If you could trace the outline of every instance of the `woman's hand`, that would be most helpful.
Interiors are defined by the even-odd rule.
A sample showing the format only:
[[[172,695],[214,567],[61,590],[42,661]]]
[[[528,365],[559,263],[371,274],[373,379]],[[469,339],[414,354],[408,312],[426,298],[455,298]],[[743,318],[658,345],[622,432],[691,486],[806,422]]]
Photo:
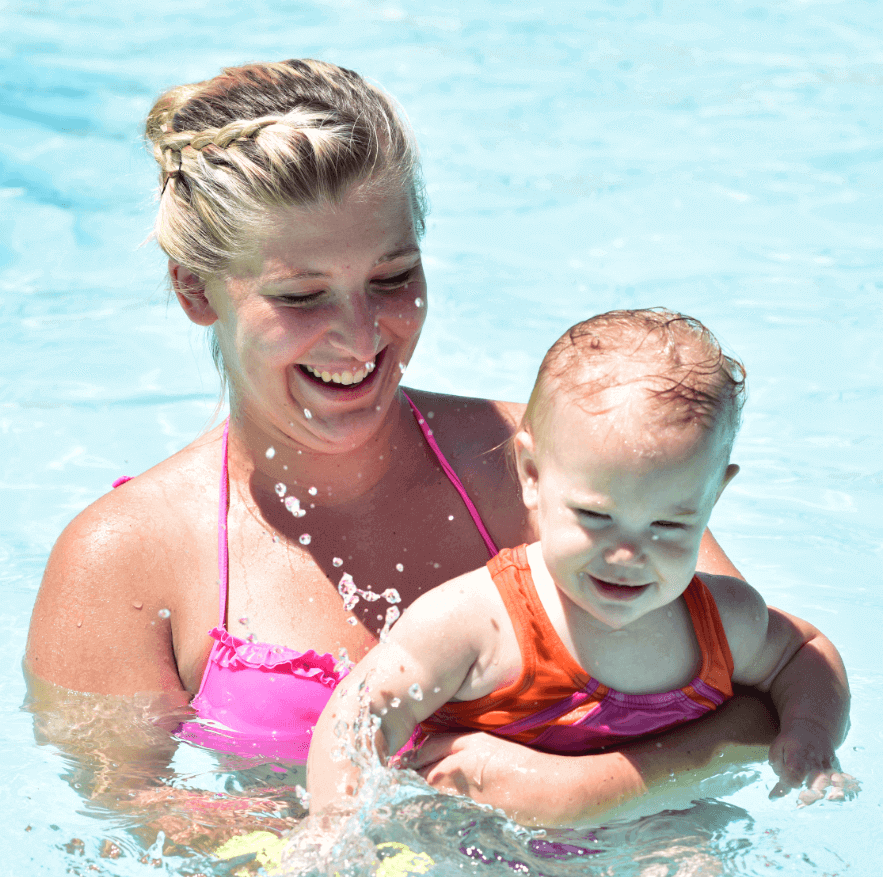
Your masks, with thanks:
[[[414,750],[401,756],[401,767],[414,769],[434,788],[449,793],[465,794],[481,803],[500,808],[513,819],[525,825],[576,826],[590,822],[611,809],[655,789],[669,786],[673,776],[684,775],[693,780],[724,773],[735,764],[761,762],[777,730],[775,714],[768,700],[740,689],[736,696],[707,716],[659,735],[625,744],[619,749],[574,756],[544,753],[516,743],[484,733],[433,735]]]
[[[416,749],[404,754],[399,761],[402,767],[414,769],[433,787],[446,793],[466,795],[478,802],[502,809],[511,818],[525,825],[564,826],[579,824],[624,801],[643,794],[646,787],[635,764],[624,753],[612,751],[585,756],[555,755],[538,751],[514,742],[483,733],[432,735]]]

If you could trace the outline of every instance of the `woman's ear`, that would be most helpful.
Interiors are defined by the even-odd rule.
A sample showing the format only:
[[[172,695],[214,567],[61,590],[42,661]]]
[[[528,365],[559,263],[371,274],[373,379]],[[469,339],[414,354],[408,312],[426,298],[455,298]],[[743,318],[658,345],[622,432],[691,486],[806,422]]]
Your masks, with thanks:
[[[522,497],[525,507],[529,510],[536,510],[538,502],[538,470],[536,462],[536,450],[533,436],[526,430],[522,429],[515,436],[513,441],[517,472],[522,491]]]
[[[174,292],[179,302],[190,320],[201,326],[209,326],[216,322],[218,318],[217,314],[207,299],[204,280],[183,266],[169,258],[168,268]]]

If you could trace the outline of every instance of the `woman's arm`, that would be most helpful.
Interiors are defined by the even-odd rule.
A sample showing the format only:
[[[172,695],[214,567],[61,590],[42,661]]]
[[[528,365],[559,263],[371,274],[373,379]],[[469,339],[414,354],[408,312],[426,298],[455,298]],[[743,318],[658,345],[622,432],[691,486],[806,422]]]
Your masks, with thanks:
[[[718,575],[724,575],[739,579],[745,579],[722,549],[710,530],[706,529],[701,541],[697,567],[698,571]]]
[[[138,509],[114,493],[101,498],[68,524],[51,553],[33,611],[24,663],[32,676],[72,690],[108,694],[181,691],[184,687],[178,675],[173,646],[171,609],[165,583],[176,581],[167,559],[170,552],[152,526],[157,514],[138,514]]]
[[[552,826],[575,826],[591,822],[611,809],[652,791],[667,791],[680,778],[692,782],[724,772],[731,765],[763,760],[777,729],[775,713],[767,699],[742,691],[719,709],[698,720],[653,737],[623,745],[616,750],[578,756],[548,754],[486,734],[432,736],[419,749],[403,757],[404,766],[417,770],[430,784],[441,791],[462,794],[505,811],[512,818],[525,825]]]

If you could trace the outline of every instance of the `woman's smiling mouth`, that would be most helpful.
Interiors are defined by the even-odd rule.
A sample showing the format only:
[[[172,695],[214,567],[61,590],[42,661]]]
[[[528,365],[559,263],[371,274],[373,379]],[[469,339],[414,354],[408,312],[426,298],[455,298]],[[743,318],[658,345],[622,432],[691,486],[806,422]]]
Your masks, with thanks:
[[[358,386],[369,380],[379,365],[385,352],[385,348],[371,362],[367,362],[355,369],[333,369],[303,364],[299,365],[300,371],[314,382],[324,387],[332,388],[342,388]]]

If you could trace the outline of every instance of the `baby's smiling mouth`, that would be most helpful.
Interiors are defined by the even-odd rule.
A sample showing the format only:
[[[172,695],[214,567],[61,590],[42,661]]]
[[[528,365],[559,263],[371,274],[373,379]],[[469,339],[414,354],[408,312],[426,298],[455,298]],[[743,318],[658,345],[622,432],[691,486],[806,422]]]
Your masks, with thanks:
[[[366,363],[355,369],[331,369],[303,364],[299,365],[301,372],[320,385],[330,387],[335,385],[341,387],[350,387],[360,385],[369,378],[376,369],[382,357],[384,351],[382,351],[371,361]]]
[[[590,574],[586,574],[599,592],[607,596],[622,598],[632,598],[636,597],[649,587],[649,583],[645,583],[625,584],[613,582],[598,578]]]

